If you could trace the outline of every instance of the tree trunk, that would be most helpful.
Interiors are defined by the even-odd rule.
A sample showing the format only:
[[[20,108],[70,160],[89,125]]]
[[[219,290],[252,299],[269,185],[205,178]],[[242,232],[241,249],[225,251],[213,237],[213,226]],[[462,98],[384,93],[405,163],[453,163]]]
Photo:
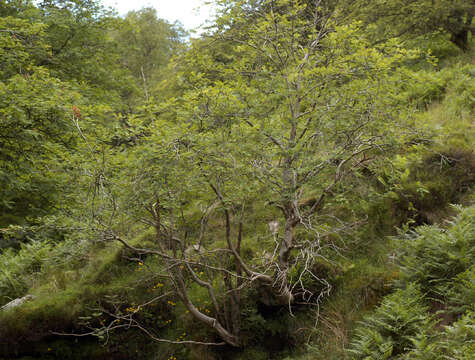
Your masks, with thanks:
[[[469,35],[469,30],[468,28],[464,28],[456,33],[451,33],[450,41],[463,51],[465,52],[468,51],[469,45],[468,41]]]
[[[276,300],[283,305],[293,302],[293,296],[290,290],[287,277],[290,269],[289,260],[294,244],[294,234],[296,223],[295,194],[295,182],[291,168],[293,159],[289,156],[284,163],[283,177],[284,191],[285,191],[283,195],[286,199],[283,205],[283,211],[285,219],[284,232],[279,251],[278,260],[279,269],[276,277],[279,284],[279,292],[276,296]],[[294,131],[293,131],[291,136],[295,136]]]
[[[178,269],[175,274],[176,283],[176,287],[179,295],[186,307],[190,312],[191,315],[197,320],[211,327],[216,331],[220,338],[230,345],[236,347],[240,347],[241,345],[239,339],[225,328],[217,319],[206,315],[199,311],[195,306],[190,300],[188,295],[181,270],[182,269]]]

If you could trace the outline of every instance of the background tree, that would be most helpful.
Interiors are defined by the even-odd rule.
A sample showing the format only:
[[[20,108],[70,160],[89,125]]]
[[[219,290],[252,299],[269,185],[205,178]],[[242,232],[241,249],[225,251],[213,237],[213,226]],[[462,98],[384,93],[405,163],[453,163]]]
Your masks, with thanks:
[[[461,0],[442,0],[428,1],[424,0],[396,1],[380,1],[352,0],[348,2],[343,2],[339,8],[351,18],[355,17],[361,19],[370,27],[374,28],[375,41],[381,41],[393,37],[413,38],[417,36],[434,33],[441,31],[449,35],[451,42],[464,51],[468,50],[469,44],[469,36],[473,30],[472,20],[475,14],[475,6],[473,2]]]
[[[114,34],[114,38],[118,45],[122,63],[130,72],[134,76],[137,86],[143,90],[143,96],[147,101],[153,93],[154,88],[165,72],[165,69],[173,54],[176,54],[181,44],[184,32],[178,24],[171,24],[164,20],[157,17],[157,13],[155,9],[151,8],[144,8],[138,11],[132,11],[128,13],[118,29]]]
[[[80,96],[67,84],[51,76],[48,70],[37,66],[38,60],[48,56],[50,47],[47,41],[44,24],[14,17],[0,18],[0,55],[4,61],[0,67],[0,115],[2,120],[0,124],[0,184],[2,201],[0,207],[0,223],[5,226],[11,223],[25,223],[24,217],[35,214],[39,215],[50,208],[60,177],[53,176],[56,161],[61,161],[59,154],[74,145],[75,138],[69,116],[74,103],[78,104]]]
[[[55,76],[65,79],[73,79],[80,82],[82,81],[110,87],[116,84],[114,77],[114,64],[117,60],[112,42],[108,38],[108,31],[112,28],[114,20],[112,13],[104,8],[98,0],[47,0],[40,3],[39,8],[42,14],[42,21],[47,26],[46,30],[47,40],[51,47],[51,56],[43,61],[41,65],[46,66],[52,70]]]

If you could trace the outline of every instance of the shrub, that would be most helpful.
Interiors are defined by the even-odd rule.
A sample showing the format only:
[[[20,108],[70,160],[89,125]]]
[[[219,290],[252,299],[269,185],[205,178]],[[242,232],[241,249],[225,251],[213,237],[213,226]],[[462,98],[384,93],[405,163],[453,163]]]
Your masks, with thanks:
[[[475,207],[464,209],[447,230],[434,226],[423,226],[418,228],[403,239],[399,241],[399,247],[401,274],[400,280],[402,284],[413,282],[420,284],[423,291],[428,293],[431,297],[442,299],[447,296],[444,291],[451,283],[455,282],[458,275],[466,271],[472,266],[475,255]]]
[[[474,358],[475,354],[475,313],[470,312],[451,326],[446,327],[442,333],[437,337],[435,341],[424,334],[420,334],[418,337],[413,339],[414,349],[405,355],[402,359],[413,360],[446,360],[450,359],[457,360],[470,360]]]
[[[434,321],[428,312],[428,308],[424,303],[424,298],[418,286],[414,284],[410,284],[405,290],[399,290],[385,298],[380,306],[376,309],[374,313],[367,317],[356,330],[356,334],[355,339],[351,344],[349,352],[352,354],[354,359],[376,360],[389,359],[402,354],[412,347],[412,340],[416,335],[429,330],[433,327]]]
[[[49,243],[36,241],[20,245],[21,249],[16,253],[13,249],[8,249],[0,255],[0,306],[15,298],[24,296],[29,286],[29,282],[34,274],[38,273],[42,270],[42,265],[49,257],[53,246]]]

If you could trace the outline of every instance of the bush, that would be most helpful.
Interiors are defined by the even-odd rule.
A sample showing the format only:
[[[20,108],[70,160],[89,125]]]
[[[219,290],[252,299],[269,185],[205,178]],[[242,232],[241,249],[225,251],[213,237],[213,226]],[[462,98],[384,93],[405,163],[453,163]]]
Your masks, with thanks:
[[[358,329],[349,351],[355,359],[415,359],[419,360],[472,359],[475,354],[475,323],[474,319],[475,289],[475,266],[473,260],[475,256],[475,206],[461,210],[454,221],[448,223],[447,229],[436,226],[422,226],[414,230],[398,241],[400,265],[400,277],[396,283],[403,289],[385,297],[382,303],[371,315],[366,318]],[[441,318],[439,326],[435,326],[435,318]],[[443,323],[453,325],[442,328]],[[453,322],[462,315],[459,321]]]
[[[475,312],[469,312],[457,322],[445,329],[445,339],[442,341],[441,346],[443,352],[447,354],[444,358],[446,359],[469,360],[475,357]]]
[[[403,359],[412,360],[445,360],[449,359],[458,360],[472,360],[475,356],[475,313],[470,312],[451,326],[446,327],[442,333],[437,336],[436,341],[430,338],[425,334],[420,334],[417,338],[413,339],[414,349],[403,357]]]
[[[356,334],[355,339],[351,344],[349,352],[352,354],[354,359],[376,360],[389,359],[402,354],[412,347],[412,339],[418,334],[429,331],[434,326],[434,321],[428,312],[428,308],[424,303],[424,298],[418,286],[414,284],[410,284],[405,290],[399,290],[385,298],[380,306],[376,309],[374,313],[366,318],[356,330]]]
[[[43,242],[30,242],[32,243],[22,244],[20,250],[16,253],[13,249],[8,249],[0,255],[0,306],[15,298],[23,296],[29,287],[32,278],[35,274],[40,272],[42,268],[42,264],[48,259],[52,250],[52,244]]]
[[[455,283],[458,275],[466,271],[472,266],[475,255],[475,207],[464,209],[447,230],[434,226],[423,226],[418,228],[403,239],[399,241],[399,247],[401,274],[400,280],[403,285],[412,282],[419,284],[428,295],[437,299],[443,299],[447,297],[446,290],[449,285]]]
[[[468,269],[468,270],[464,272],[459,274],[456,278],[454,282],[450,283],[445,293],[447,294],[447,298],[450,299],[451,304],[450,309],[456,314],[461,314],[468,311],[475,311],[475,264]]]

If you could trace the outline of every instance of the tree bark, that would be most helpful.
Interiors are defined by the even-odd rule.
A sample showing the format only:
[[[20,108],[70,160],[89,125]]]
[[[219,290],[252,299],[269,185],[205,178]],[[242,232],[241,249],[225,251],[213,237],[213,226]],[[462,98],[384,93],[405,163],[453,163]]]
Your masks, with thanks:
[[[465,28],[455,33],[451,33],[450,41],[460,49],[465,52],[468,51],[469,46],[468,42],[469,28]]]
[[[203,323],[216,330],[216,331],[220,338],[230,345],[236,347],[240,347],[241,345],[239,340],[236,336],[231,333],[215,318],[206,315],[199,311],[190,300],[186,290],[186,286],[184,282],[182,273],[181,269],[176,271],[176,282],[178,293],[186,307],[194,318]]]

